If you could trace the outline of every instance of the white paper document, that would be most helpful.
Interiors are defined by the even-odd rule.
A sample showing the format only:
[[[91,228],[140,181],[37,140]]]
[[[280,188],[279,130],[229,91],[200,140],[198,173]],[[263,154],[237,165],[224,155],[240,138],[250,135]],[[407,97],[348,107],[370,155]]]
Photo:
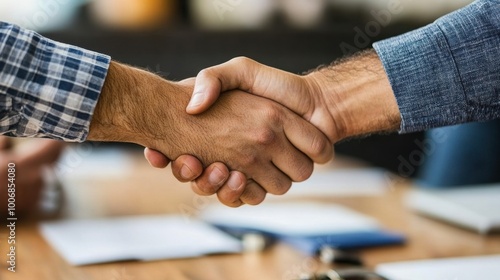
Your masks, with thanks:
[[[470,257],[433,260],[428,260],[401,262],[377,265],[376,272],[391,280],[480,280],[496,280],[500,279],[500,255],[491,255],[493,256]]]
[[[375,230],[379,228],[378,223],[373,219],[349,209],[338,205],[330,204],[306,203],[265,203],[256,207],[245,206],[234,209],[219,205],[213,205],[203,211],[200,217],[201,219],[214,224],[223,226],[255,229],[272,233],[284,235],[295,235],[299,236],[329,234],[346,232]]]
[[[421,213],[469,228],[473,229],[481,233],[488,233],[494,231],[500,231],[500,184],[493,184],[491,185],[482,185],[442,189],[431,189],[417,188],[408,193],[407,200],[407,205],[411,208]]]
[[[74,265],[81,265],[128,260],[140,260],[144,261],[164,259],[197,257],[208,254],[223,253],[236,253],[241,252],[241,242],[234,238],[202,222],[194,220],[187,220],[178,216],[140,216],[136,217],[112,218],[93,220],[68,220],[40,223],[40,229],[42,234],[49,243],[70,263]]]
[[[355,169],[341,169],[316,172],[306,181],[299,183],[294,183],[291,189],[287,192],[286,197],[298,196],[302,197],[306,196],[311,197],[340,196],[365,196],[382,195],[388,190],[389,184],[389,173],[381,169],[371,168],[357,168]]]

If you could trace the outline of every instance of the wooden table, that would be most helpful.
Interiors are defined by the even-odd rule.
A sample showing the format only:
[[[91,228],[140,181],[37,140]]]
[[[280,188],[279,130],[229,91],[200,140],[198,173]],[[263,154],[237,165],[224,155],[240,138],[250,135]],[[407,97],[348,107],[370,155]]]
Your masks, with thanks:
[[[188,279],[192,280],[203,279],[215,280],[222,279],[240,280],[269,279],[292,279],[303,272],[320,270],[326,267],[313,258],[303,255],[284,245],[278,245],[262,253],[214,256],[191,259],[148,262],[125,262],[77,267],[69,265],[43,239],[37,229],[37,220],[19,219],[16,233],[17,243],[17,273],[7,272],[6,255],[7,230],[2,225],[0,235],[0,279],[5,280],[25,279],[30,280],[117,280]],[[385,196],[347,197],[331,199],[322,199],[321,201],[341,204],[376,218],[387,228],[402,232],[408,236],[408,245],[384,247],[363,250],[361,254],[367,265],[372,268],[379,263],[405,260],[491,254],[500,254],[500,235],[484,236],[410,213],[403,205],[402,198],[409,188],[408,184],[398,180]],[[146,214],[177,213],[183,209],[190,209],[193,215],[202,210],[210,203],[216,203],[215,199],[201,198],[193,195],[188,185],[179,183],[170,174],[170,170],[155,170],[149,167],[140,154],[136,152],[137,159],[134,164],[134,171],[121,178],[108,179],[88,177],[79,184],[65,187],[67,198],[64,210],[64,216],[79,218]]]

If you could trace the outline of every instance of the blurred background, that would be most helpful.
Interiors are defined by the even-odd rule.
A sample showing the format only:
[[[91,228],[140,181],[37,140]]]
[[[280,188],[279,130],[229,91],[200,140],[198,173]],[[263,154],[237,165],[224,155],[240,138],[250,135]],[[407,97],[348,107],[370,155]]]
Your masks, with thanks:
[[[247,56],[263,63],[295,73],[301,73],[358,50],[370,47],[373,42],[409,31],[431,22],[440,16],[468,4],[471,0],[414,1],[406,0],[200,0],[18,0],[0,2],[0,19],[37,31],[50,38],[111,55],[113,59],[136,66],[146,68],[172,80],[178,80],[193,76],[203,68],[226,61],[236,56]],[[373,136],[337,144],[337,152],[364,160],[374,165],[386,168],[406,177],[415,176],[421,164],[413,164],[410,169],[401,174],[402,159],[409,159],[411,152],[421,148],[414,142],[424,139],[422,132],[418,134]]]
[[[18,0],[0,2],[0,20],[14,23],[39,32],[49,38],[110,55],[115,60],[152,71],[170,80],[179,80],[196,75],[201,69],[224,62],[236,56],[246,56],[268,65],[299,74],[371,46],[374,42],[419,28],[452,11],[469,4],[470,0],[151,0]],[[500,121],[493,122],[450,127],[420,133],[375,135],[336,143],[336,161],[319,167],[308,181],[295,185],[284,198],[298,201],[311,199],[315,202],[338,203],[384,222],[382,227],[404,233],[410,241],[401,251],[394,247],[371,251],[365,257],[369,266],[383,262],[409,259],[441,257],[500,251],[497,238],[487,242],[480,236],[445,227],[432,220],[421,219],[404,211],[406,206],[428,215],[442,218],[441,214],[427,213],[421,209],[449,209],[460,220],[469,209],[460,208],[469,197],[473,208],[482,209],[487,218],[498,212],[499,188],[496,184],[496,196],[489,191],[452,193],[452,198],[458,198],[458,208],[430,206],[429,202],[437,201],[433,196],[413,195],[409,203],[402,200],[412,189],[406,187],[427,185],[442,187],[496,182],[500,182]],[[43,143],[41,139],[13,140],[0,137],[0,167],[16,160],[19,178],[16,197],[19,215],[23,206],[26,214],[38,207],[45,217],[85,218],[176,213],[192,219],[207,211],[216,198],[200,197],[168,175],[170,171],[150,168],[142,156],[142,148],[135,145],[98,143],[66,144],[54,141]],[[93,273],[100,278],[118,279],[112,266],[74,268],[60,262],[60,257],[46,247],[30,246],[42,240],[32,231],[24,231],[27,244],[18,255],[32,265],[28,258],[48,260],[55,265],[39,266],[45,271],[47,267],[60,267],[73,277],[80,272],[86,280]],[[275,263],[269,261],[269,271],[283,271],[283,259],[288,259],[289,252],[278,249]],[[252,276],[259,262],[252,258],[234,271]],[[201,258],[199,263],[185,263],[186,272],[195,267],[211,268],[212,264]],[[129,271],[137,275],[152,271],[151,267],[127,265]],[[182,263],[160,263],[157,271],[164,277],[166,267],[183,267]],[[0,201],[7,201],[7,192],[0,190]],[[0,180],[6,181],[8,176],[0,171]],[[271,203],[283,198],[270,196]],[[400,177],[417,179],[408,183]],[[233,266],[221,261],[224,268]],[[483,233],[490,228],[478,228]],[[295,263],[303,262],[300,256]],[[56,279],[51,273],[49,279]]]

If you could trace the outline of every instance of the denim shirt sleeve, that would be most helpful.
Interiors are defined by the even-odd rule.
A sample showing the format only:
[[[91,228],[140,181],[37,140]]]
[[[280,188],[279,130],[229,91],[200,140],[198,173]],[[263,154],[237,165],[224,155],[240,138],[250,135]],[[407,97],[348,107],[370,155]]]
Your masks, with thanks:
[[[375,43],[374,47],[382,61],[392,86],[400,111],[402,120],[400,129],[401,133],[425,130],[431,128],[468,122],[483,121],[500,118],[500,0],[478,0],[467,6],[441,18],[429,25],[406,34]]]

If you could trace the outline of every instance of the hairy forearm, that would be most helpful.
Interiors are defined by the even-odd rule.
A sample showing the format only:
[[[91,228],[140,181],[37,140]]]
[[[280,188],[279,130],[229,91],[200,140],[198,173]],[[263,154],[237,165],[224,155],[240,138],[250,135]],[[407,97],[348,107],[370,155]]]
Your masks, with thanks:
[[[401,120],[398,106],[382,64],[375,51],[370,50],[349,58],[337,61],[330,65],[319,69],[307,75],[306,79],[310,80],[321,93],[332,117],[335,121],[336,128],[338,132],[338,140],[377,132],[396,131],[399,127]]]
[[[157,135],[154,128],[160,126],[164,128],[172,122],[173,115],[168,112],[174,108],[179,98],[172,98],[179,86],[149,72],[114,62],[110,66],[106,80],[92,118],[88,140],[101,141],[129,142],[151,147],[154,146],[154,141],[168,137],[168,134]],[[151,107],[162,103],[164,108],[162,116],[153,115],[159,111]]]

